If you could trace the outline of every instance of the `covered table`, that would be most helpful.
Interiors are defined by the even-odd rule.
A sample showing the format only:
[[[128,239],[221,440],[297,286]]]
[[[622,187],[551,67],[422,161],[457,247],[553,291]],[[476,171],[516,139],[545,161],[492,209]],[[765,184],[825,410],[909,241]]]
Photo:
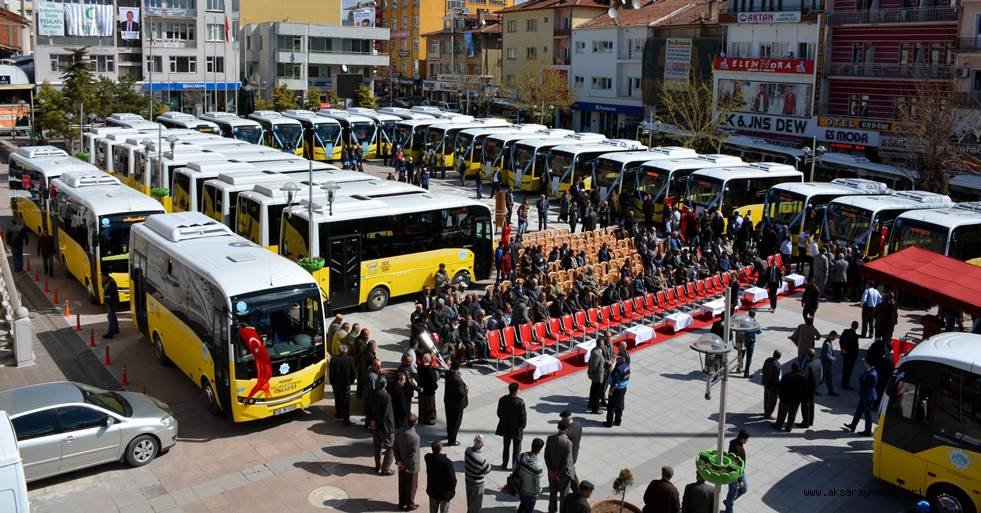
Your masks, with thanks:
[[[636,346],[654,339],[655,337],[655,332],[653,328],[643,325],[636,325],[624,330],[624,336],[633,341],[633,345]]]
[[[784,276],[784,282],[789,286],[793,288],[798,288],[804,286],[806,283],[806,277],[800,274],[792,273]]]
[[[719,315],[723,313],[725,309],[725,298],[719,298],[714,300],[703,303],[700,307],[700,311],[703,315],[710,316],[714,316]]]
[[[693,319],[691,315],[681,312],[668,315],[665,318],[667,325],[672,327],[674,333],[676,333],[687,328],[692,325]]]
[[[557,372],[562,369],[562,362],[554,356],[543,354],[525,360],[526,363],[532,371],[532,376],[534,380],[536,380],[543,376]]]
[[[741,297],[743,302],[751,304],[754,304],[768,299],[768,290],[755,286],[746,289],[742,292]]]
[[[592,339],[587,341],[576,344],[575,346],[579,352],[583,354],[583,359],[584,363],[588,363],[590,356],[591,351],[596,347],[596,339]]]

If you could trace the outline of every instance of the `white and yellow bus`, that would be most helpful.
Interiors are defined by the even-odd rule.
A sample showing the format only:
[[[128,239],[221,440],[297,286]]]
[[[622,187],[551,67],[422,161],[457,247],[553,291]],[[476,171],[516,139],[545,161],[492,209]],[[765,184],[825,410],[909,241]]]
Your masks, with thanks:
[[[191,137],[179,137],[172,140],[154,137],[144,138],[140,147],[135,151],[132,169],[132,182],[131,186],[145,194],[150,195],[150,178],[152,173],[151,160],[155,160],[159,156],[170,155],[172,147],[174,154],[182,153],[203,152],[205,147],[220,141],[226,141],[221,136],[201,133],[201,138]]]
[[[949,177],[948,192],[953,201],[964,202],[977,201],[981,196],[981,175],[964,173]]]
[[[820,231],[820,239],[825,242],[834,241],[843,246],[857,246],[866,256],[875,257],[882,255],[885,251],[894,222],[899,215],[909,210],[952,207],[954,204],[948,196],[922,191],[899,191],[891,194],[870,196],[860,195],[840,197],[831,201],[826,208]]]
[[[289,195],[279,187],[271,187],[267,185],[256,185],[253,189],[239,194],[235,232],[277,253],[280,233],[282,215],[290,200]],[[321,185],[329,181],[338,185],[336,195],[375,198],[413,194],[426,194],[426,189],[402,182],[376,179],[356,171],[315,171],[312,183],[306,178],[299,180],[300,176],[294,175],[300,189],[293,197],[293,202],[309,199],[311,191],[315,202],[325,200],[327,196]]]
[[[218,125],[220,135],[227,138],[231,138],[255,144],[262,144],[263,138],[263,130],[261,126],[257,121],[249,119],[244,119],[233,113],[223,112],[206,112],[201,115],[200,119],[212,122]]]
[[[872,162],[866,157],[842,153],[830,152],[820,155],[815,164],[815,175],[814,180],[819,182],[830,181],[836,178],[858,178],[876,181],[883,183],[893,190],[912,190],[918,182],[918,175],[916,171],[881,163]]]
[[[741,158],[727,155],[715,154],[706,154],[686,158],[670,159],[659,159],[643,163],[638,170],[633,185],[628,180],[621,184],[621,195],[630,194],[640,199],[638,204],[635,200],[635,213],[643,214],[643,198],[650,193],[654,206],[653,222],[658,223],[664,222],[665,214],[685,197],[688,177],[694,172],[701,169],[724,168],[732,168],[747,165]]]
[[[223,173],[236,173],[244,171],[269,170],[286,173],[307,172],[311,161],[296,158],[286,153],[278,152],[274,154],[263,153],[255,154],[243,154],[232,157],[225,154],[226,160],[192,162],[188,166],[176,169],[174,174],[173,205],[174,212],[189,211],[203,211],[203,181],[214,178]],[[313,165],[315,170],[328,168],[334,166],[316,161]]]
[[[904,356],[892,376],[878,376],[879,380],[889,380],[878,414],[878,425],[873,439],[872,470],[875,477],[929,499],[932,511],[941,512],[976,513],[981,509],[981,367],[981,335],[953,332],[936,335],[918,344]]]
[[[521,132],[531,134],[546,127],[542,125],[503,125],[498,126],[463,129],[457,133],[454,141],[455,147],[454,166],[458,173],[462,171],[467,176],[472,176],[478,173],[486,180],[491,178],[489,166],[485,166],[484,161],[483,145],[489,136],[496,134]]]
[[[731,213],[738,212],[740,216],[749,215],[754,225],[762,220],[763,208],[767,192],[772,186],[782,183],[803,181],[803,174],[790,165],[767,162],[761,162],[739,167],[703,169],[694,172],[689,176],[686,188],[686,203],[694,208],[699,213],[716,207],[727,221]]]
[[[318,115],[311,111],[294,109],[285,111],[284,116],[297,120],[303,125],[303,140],[302,145],[304,158],[323,162],[341,159],[342,132],[341,123],[334,119]]]
[[[218,126],[213,122],[199,119],[190,114],[174,111],[169,111],[155,118],[157,122],[168,128],[175,129],[184,129],[193,130],[202,133],[216,135],[220,135]]]
[[[395,126],[402,118],[396,115],[379,112],[372,109],[356,107],[348,107],[347,111],[359,116],[365,117],[372,120],[376,124],[375,139],[375,143],[377,150],[376,157],[381,158],[392,154],[394,146]]]
[[[142,221],[149,215],[163,213],[162,204],[122,184],[117,178],[100,171],[89,172],[75,171],[63,174],[52,182],[53,190],[52,206],[59,257],[68,272],[86,288],[90,301],[98,305],[105,302],[101,279],[103,275],[110,275],[117,283],[120,302],[129,302],[128,258],[129,254],[130,230],[133,225]]]
[[[593,164],[596,159],[608,153],[647,150],[646,146],[636,141],[621,139],[607,139],[596,143],[580,145],[566,145],[556,146],[550,149],[547,156],[545,174],[542,179],[543,183],[548,184],[547,193],[552,197],[558,197],[565,191],[570,189],[578,180],[583,179],[584,190],[590,190],[593,176]]]
[[[958,204],[949,208],[912,210],[899,215],[896,219],[889,238],[889,254],[910,246],[916,246],[977,265],[981,265],[981,202],[976,201]]]
[[[335,196],[333,215],[329,215],[329,206],[315,200],[312,231],[306,203],[288,208],[283,214],[279,253],[295,261],[313,255],[324,260],[325,266],[312,274],[325,292],[332,310],[365,304],[369,310],[380,310],[394,297],[415,294],[425,285],[433,285],[435,271],[442,262],[455,283],[489,278],[493,261],[494,232],[490,210],[484,203],[458,196],[429,193],[373,198],[358,196]]]
[[[513,171],[511,159],[512,155],[512,149],[516,143],[523,140],[542,139],[555,139],[572,135],[575,131],[564,129],[542,129],[531,133],[519,132],[506,132],[489,135],[484,142],[482,161],[484,166],[489,166],[491,177],[495,172],[500,172],[503,179],[513,186]]]
[[[547,173],[547,161],[548,153],[553,147],[570,144],[591,144],[603,141],[607,138],[600,134],[583,132],[555,138],[537,138],[523,139],[514,143],[511,156],[513,172],[505,173],[504,180],[516,190],[531,192],[547,191],[548,187],[543,181]]]
[[[805,152],[799,148],[773,143],[763,139],[738,135],[731,135],[722,143],[720,153],[736,156],[749,163],[768,162],[788,165],[802,171],[807,161]]]
[[[137,182],[136,173],[137,167],[146,163],[144,156],[146,146],[152,144],[155,149],[157,140],[168,142],[172,139],[176,142],[190,142],[200,140],[205,141],[210,138],[221,137],[184,129],[165,130],[162,134],[141,134],[128,137],[124,142],[112,146],[113,157],[112,174],[118,177],[125,184],[137,190],[142,190],[141,184]]]
[[[435,119],[436,116],[430,114],[419,112],[415,112],[409,109],[400,107],[384,107],[377,110],[378,113],[388,115],[395,116],[403,120],[422,119]]]
[[[622,201],[631,201],[625,205],[635,210],[635,214],[641,212],[635,209],[640,206],[643,198],[639,197],[636,202],[630,200],[636,189],[637,172],[643,163],[667,159],[691,158],[699,156],[697,152],[689,148],[670,146],[662,146],[640,151],[628,151],[605,154],[594,160],[591,182],[593,188],[598,188],[601,202],[607,200],[610,194],[615,193]]]
[[[769,217],[775,225],[786,230],[795,246],[803,230],[810,234],[816,234],[824,218],[825,211],[829,203],[836,198],[855,195],[882,195],[894,192],[883,183],[864,179],[842,178],[827,182],[792,182],[777,184],[767,191],[764,206],[764,215]]]
[[[360,146],[364,159],[374,159],[377,155],[377,147],[378,129],[374,121],[367,117],[356,115],[346,110],[334,109],[320,109],[316,115],[333,119],[339,122],[342,128],[342,140],[344,144]]]
[[[402,151],[405,158],[411,160],[418,163],[423,154],[425,139],[425,130],[431,125],[441,121],[433,116],[432,118],[416,119],[404,120],[396,124],[395,131],[395,143]]]
[[[78,171],[91,173],[99,171],[95,166],[68,155],[64,150],[51,146],[20,147],[10,155],[8,161],[9,168],[8,185],[10,192],[11,210],[20,217],[27,228],[39,235],[44,227],[53,233],[50,194],[52,181],[67,172]]]
[[[131,113],[112,113],[105,119],[108,126],[127,128],[139,128],[142,124],[151,123],[139,114]]]
[[[98,166],[97,160],[97,155],[100,150],[98,147],[98,141],[102,138],[110,134],[115,133],[144,134],[157,133],[158,129],[148,130],[140,130],[112,126],[108,127],[98,127],[90,129],[82,134],[82,150],[88,154],[88,162]],[[102,161],[104,163],[107,157],[103,156]]]
[[[506,126],[511,125],[508,121],[498,118],[487,118],[475,119],[469,116],[450,118],[431,125],[427,128],[425,152],[436,152],[438,164],[441,160],[447,169],[453,169],[455,161],[455,140],[458,133],[466,129]]]
[[[185,147],[183,150],[179,150],[172,153],[168,151],[159,156],[155,154],[150,155],[148,163],[149,171],[149,183],[144,182],[147,188],[146,193],[151,196],[157,198],[164,206],[166,212],[173,212],[173,180],[176,169],[186,166],[193,162],[200,162],[227,161],[227,157],[219,153],[211,152],[205,152],[201,149]]]
[[[100,169],[108,173],[113,174],[114,166],[116,158],[114,150],[115,146],[123,144],[131,137],[138,137],[151,135],[149,133],[126,129],[119,131],[107,133],[96,140],[96,153],[94,164]]]
[[[326,365],[324,309],[321,293],[311,275],[297,265],[238,236],[227,227],[199,213],[152,215],[131,230],[130,261],[132,315],[139,329],[153,345],[156,356],[162,364],[172,364],[204,391],[209,409],[238,423],[280,415],[310,406],[323,398]]]
[[[288,182],[308,178],[311,167],[315,173],[336,170],[336,166],[321,162],[305,161],[289,161],[265,163],[253,163],[257,170],[255,172],[221,174],[214,178],[205,180],[202,190],[202,202],[200,211],[234,229],[234,224],[236,219],[237,197],[241,192],[252,190],[255,186],[262,185],[275,188],[284,185]]]
[[[262,143],[271,148],[303,157],[303,126],[298,120],[287,117],[275,111],[258,110],[248,115],[248,119],[258,122],[263,131]]]

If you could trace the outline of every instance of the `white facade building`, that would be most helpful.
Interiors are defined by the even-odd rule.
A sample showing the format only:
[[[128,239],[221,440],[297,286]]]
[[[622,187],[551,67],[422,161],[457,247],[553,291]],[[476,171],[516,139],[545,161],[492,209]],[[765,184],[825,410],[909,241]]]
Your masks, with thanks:
[[[632,134],[634,126],[643,120],[643,104],[641,83],[643,50],[647,35],[646,23],[635,25],[615,25],[606,14],[572,30],[571,61],[569,73],[569,90],[576,100],[573,106],[573,128],[578,131],[597,132],[611,137]],[[621,126],[627,132],[621,134]]]

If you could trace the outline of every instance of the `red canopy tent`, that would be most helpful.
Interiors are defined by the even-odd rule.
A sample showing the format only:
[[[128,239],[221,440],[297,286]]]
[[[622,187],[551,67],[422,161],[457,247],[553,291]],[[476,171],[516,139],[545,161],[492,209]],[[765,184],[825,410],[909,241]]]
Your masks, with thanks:
[[[871,279],[906,291],[933,303],[947,307],[968,314],[981,314],[981,268],[932,251],[913,246],[884,257],[876,259],[862,267],[862,272]]]

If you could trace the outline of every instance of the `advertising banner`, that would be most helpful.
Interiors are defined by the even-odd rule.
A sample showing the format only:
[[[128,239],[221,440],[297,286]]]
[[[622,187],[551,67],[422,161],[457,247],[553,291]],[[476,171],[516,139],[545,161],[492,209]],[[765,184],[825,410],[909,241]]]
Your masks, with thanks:
[[[689,80],[692,49],[692,40],[681,38],[667,38],[665,49],[664,86],[667,89],[683,89],[687,87]]]
[[[798,11],[782,11],[780,12],[742,12],[737,15],[737,19],[739,23],[754,23],[758,24],[781,23],[800,23],[802,14]]]
[[[474,43],[473,34],[469,32],[464,32],[464,40],[467,51],[467,57],[474,57],[476,53],[475,45]]]
[[[797,117],[811,117],[812,89],[811,84],[769,82],[744,80],[720,79],[717,85],[718,103],[725,103],[734,98],[739,104],[731,110],[747,113]]]
[[[107,37],[113,35],[114,26],[113,11],[113,5],[101,5],[70,3],[65,3],[64,7],[67,35],[72,36]]]
[[[43,2],[38,5],[37,12],[38,36],[65,36],[65,15],[64,4],[49,2]]]
[[[721,57],[714,59],[713,68],[718,71],[779,73],[794,74],[813,74],[815,69],[814,60],[800,59],[753,58]]]
[[[118,7],[119,14],[120,32],[121,38],[125,40],[140,40],[140,9],[137,7]]]
[[[375,27],[375,9],[361,9],[359,10],[352,11],[355,26],[364,27]]]
[[[359,0],[342,0],[341,5],[341,14],[340,18],[343,26],[354,26],[375,27],[375,6],[374,2],[363,1]]]

